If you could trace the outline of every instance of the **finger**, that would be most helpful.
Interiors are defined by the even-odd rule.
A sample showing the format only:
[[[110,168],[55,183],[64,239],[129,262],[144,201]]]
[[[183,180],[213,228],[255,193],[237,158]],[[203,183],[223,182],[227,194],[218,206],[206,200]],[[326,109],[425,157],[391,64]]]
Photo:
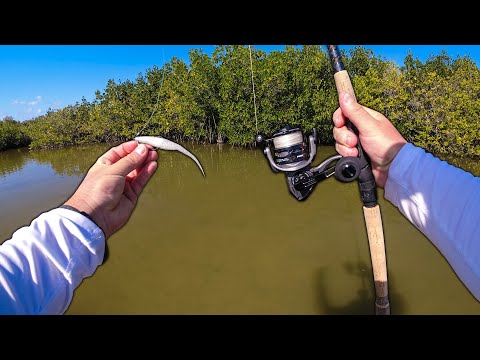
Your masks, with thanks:
[[[150,150],[147,157],[146,162],[155,161],[157,161],[158,157],[158,154],[156,150]]]
[[[143,144],[139,144],[135,149],[135,150],[119,160],[110,167],[109,170],[112,173],[117,175],[126,176],[137,168],[141,168],[143,164],[144,164],[149,152],[147,146]]]
[[[357,157],[358,155],[358,149],[355,147],[351,148],[337,143],[335,146],[336,151],[341,155],[344,156],[350,156]]]
[[[158,167],[158,163],[156,161],[152,161],[147,164],[140,172],[136,178],[131,182],[131,186],[137,197],[138,197],[145,186],[157,168]]]
[[[344,126],[345,127],[337,128],[333,128],[333,136],[336,142],[337,143],[344,146],[349,147],[354,147],[356,146],[358,142],[358,138],[357,137],[353,132],[349,130]]]
[[[340,106],[342,110],[343,115],[347,118],[356,126],[360,133],[364,132],[368,132],[374,124],[376,127],[376,121],[374,117],[366,110],[366,108],[357,103],[357,102],[349,93],[344,92],[340,94],[339,99]]]
[[[341,108],[339,108],[334,112],[333,117],[333,122],[335,127],[339,128],[345,126],[346,122],[345,116],[343,114]]]
[[[384,116],[379,112],[367,107],[362,105],[363,108],[371,115],[376,119],[379,119]],[[341,120],[345,121],[345,116],[342,111],[341,108],[338,108],[334,113],[334,123],[335,121],[335,117],[339,117],[341,118],[337,120]],[[341,123],[339,127],[344,126]]]
[[[145,161],[142,165],[141,167],[137,168],[131,172],[127,175],[127,181],[131,181],[139,174],[143,167],[147,165],[149,162],[153,161],[157,161],[158,157],[158,153],[156,151],[152,150],[150,152],[149,150],[147,157]],[[149,146],[148,144],[147,147]]]
[[[378,120],[383,117],[383,115],[377,111],[376,111],[365,106],[362,107],[374,118]]]
[[[135,140],[131,140],[133,141],[126,142],[119,145],[110,149],[103,155],[96,162],[102,164],[111,165],[115,163],[129,154],[139,145]]]

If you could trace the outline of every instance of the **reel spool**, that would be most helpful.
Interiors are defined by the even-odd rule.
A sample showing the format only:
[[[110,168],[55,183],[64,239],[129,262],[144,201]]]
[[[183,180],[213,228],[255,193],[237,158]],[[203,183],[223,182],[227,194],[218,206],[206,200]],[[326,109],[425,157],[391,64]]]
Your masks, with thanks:
[[[300,129],[296,128],[284,127],[272,136],[272,140],[274,148],[274,160],[277,165],[292,164],[296,164],[309,159],[309,149],[307,149],[304,141],[303,134]]]
[[[309,136],[309,147],[307,147],[303,133],[299,128],[293,128],[287,125],[272,135],[271,139],[265,139],[264,135],[260,134],[256,135],[256,142],[264,146],[264,153],[268,160],[272,168],[276,172],[280,171],[289,172],[299,170],[309,165],[313,160],[316,154],[317,131],[315,128],[313,134]],[[273,155],[269,145],[273,144]]]

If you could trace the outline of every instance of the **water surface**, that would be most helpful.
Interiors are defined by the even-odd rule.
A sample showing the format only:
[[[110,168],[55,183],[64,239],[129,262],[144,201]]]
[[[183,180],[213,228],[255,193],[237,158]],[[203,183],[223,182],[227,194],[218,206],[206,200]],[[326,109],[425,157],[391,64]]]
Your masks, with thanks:
[[[331,178],[319,184],[308,200],[299,203],[288,192],[284,174],[273,174],[260,150],[234,148],[229,145],[197,145],[186,143],[185,147],[196,155],[207,173],[205,179],[192,160],[177,152],[159,151],[159,167],[142,194],[128,224],[109,239],[110,259],[78,287],[67,314],[374,314],[374,295],[371,266],[361,204],[356,183],[342,184]],[[391,309],[393,314],[480,314],[480,305],[464,286],[436,248],[388,202],[379,191],[386,243]],[[0,239],[7,239],[18,228],[29,223],[35,216],[64,202],[73,192],[90,166],[110,146],[105,144],[66,149],[42,151],[11,150],[0,153]],[[319,147],[316,163],[335,153],[333,147]]]

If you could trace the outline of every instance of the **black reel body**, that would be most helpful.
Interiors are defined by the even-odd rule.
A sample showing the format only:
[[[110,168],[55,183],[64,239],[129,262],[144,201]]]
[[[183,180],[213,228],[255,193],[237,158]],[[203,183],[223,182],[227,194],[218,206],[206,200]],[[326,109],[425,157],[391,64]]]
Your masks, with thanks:
[[[256,135],[256,142],[263,147],[263,151],[271,167],[274,172],[284,172],[287,177],[287,182],[289,190],[294,197],[298,200],[304,200],[311,194],[316,184],[321,181],[326,179],[332,175],[338,180],[342,182],[350,182],[356,180],[359,176],[363,168],[368,165],[364,158],[360,157],[343,157],[340,155],[335,155],[326,159],[316,167],[312,167],[311,164],[316,154],[316,146],[318,142],[318,135],[316,127],[313,130],[313,134],[308,137],[308,148],[307,142],[302,132],[299,128],[294,128],[287,126],[273,134],[271,138],[267,139],[261,134]],[[328,167],[335,161],[335,165]],[[273,151],[269,148],[273,145]]]

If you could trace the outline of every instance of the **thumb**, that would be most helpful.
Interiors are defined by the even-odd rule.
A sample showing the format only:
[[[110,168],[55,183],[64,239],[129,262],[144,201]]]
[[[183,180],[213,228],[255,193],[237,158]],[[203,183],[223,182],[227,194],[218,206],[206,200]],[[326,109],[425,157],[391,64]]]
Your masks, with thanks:
[[[132,171],[140,167],[145,161],[147,157],[148,151],[147,146],[143,144],[140,144],[135,148],[136,149],[121,159],[111,166],[111,168],[115,174],[126,176]]]
[[[372,127],[375,123],[375,120],[369,112],[361,105],[356,101],[356,99],[346,92],[342,92],[339,96],[339,103],[343,114],[353,123],[360,133],[368,132]]]

